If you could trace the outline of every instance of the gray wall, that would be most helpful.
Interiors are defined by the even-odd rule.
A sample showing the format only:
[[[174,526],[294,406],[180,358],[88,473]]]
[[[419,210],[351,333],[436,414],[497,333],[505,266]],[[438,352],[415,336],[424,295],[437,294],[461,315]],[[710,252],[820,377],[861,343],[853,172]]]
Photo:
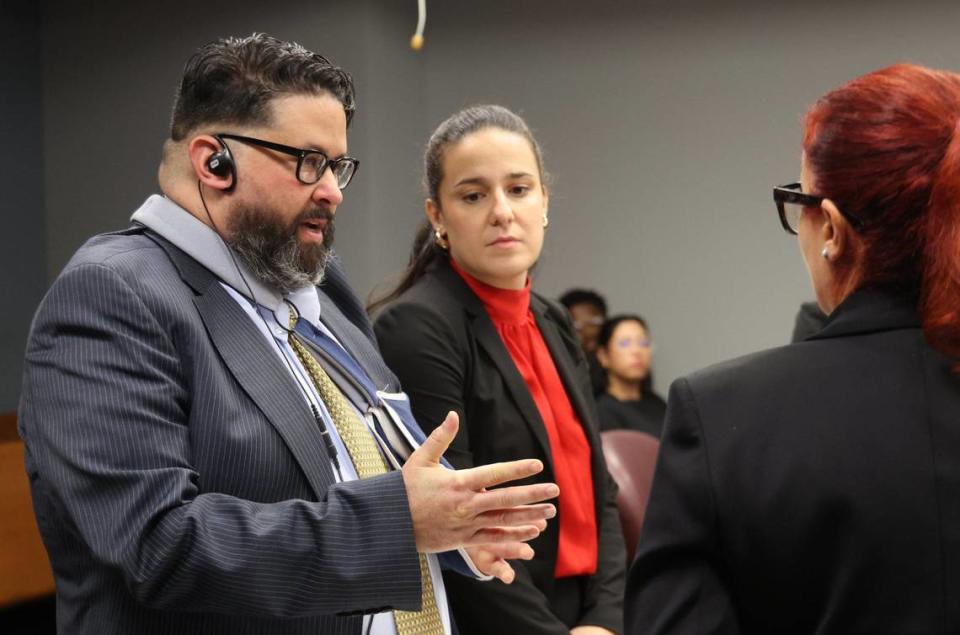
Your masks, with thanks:
[[[0,11],[0,137],[3,141],[3,150],[0,154],[0,186],[2,193],[3,230],[0,234],[0,288],[6,301],[0,315],[0,413],[16,409],[20,389],[22,361],[26,336],[31,318],[46,284],[41,137],[40,11],[34,2],[6,2]]]
[[[301,2],[233,0],[81,3],[49,1],[42,25],[46,275],[52,278],[86,236],[123,225],[130,212],[155,188],[155,172],[174,88],[184,60],[197,45],[221,35],[261,30],[305,43],[350,69],[358,79],[360,110],[350,137],[351,152],[362,159],[361,171],[338,214],[338,245],[356,287],[364,294],[404,264],[414,226],[421,217],[419,154],[431,129],[452,110],[477,101],[499,101],[525,114],[546,149],[548,169],[553,173],[550,231],[535,286],[552,296],[573,285],[592,286],[606,293],[614,311],[639,311],[649,318],[657,344],[655,367],[661,389],[675,376],[724,358],[787,341],[798,304],[811,296],[795,242],[779,230],[769,189],[798,175],[800,117],[805,107],[826,90],[865,71],[903,59],[960,70],[960,51],[954,43],[960,4],[812,1],[796,7],[766,2],[657,1],[584,3],[565,0],[502,2],[430,1],[426,48],[418,54],[406,47],[416,18],[414,1]]]

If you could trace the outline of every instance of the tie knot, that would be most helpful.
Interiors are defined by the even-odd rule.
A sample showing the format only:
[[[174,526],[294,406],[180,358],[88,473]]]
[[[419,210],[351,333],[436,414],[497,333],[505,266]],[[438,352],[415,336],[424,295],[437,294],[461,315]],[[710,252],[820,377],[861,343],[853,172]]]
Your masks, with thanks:
[[[295,329],[298,318],[297,314],[288,304],[288,322],[290,331],[293,331]]]

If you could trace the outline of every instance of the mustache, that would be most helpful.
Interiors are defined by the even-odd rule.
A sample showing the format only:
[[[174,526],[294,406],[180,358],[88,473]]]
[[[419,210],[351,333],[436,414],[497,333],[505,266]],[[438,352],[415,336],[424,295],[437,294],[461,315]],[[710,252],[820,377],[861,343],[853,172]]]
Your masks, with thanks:
[[[334,219],[334,213],[328,208],[323,207],[305,211],[300,213],[294,221],[293,226],[295,227],[306,221],[313,220],[323,220],[329,225],[333,223]]]

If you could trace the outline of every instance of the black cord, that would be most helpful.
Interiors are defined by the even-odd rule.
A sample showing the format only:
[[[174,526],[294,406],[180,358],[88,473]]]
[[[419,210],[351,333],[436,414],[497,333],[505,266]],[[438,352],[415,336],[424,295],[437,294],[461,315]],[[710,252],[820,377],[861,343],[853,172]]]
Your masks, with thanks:
[[[338,454],[327,427],[313,400],[297,378],[297,374],[283,349],[271,334],[270,338],[281,353],[281,357],[286,364],[296,385],[303,394],[310,408],[321,435],[329,458],[333,465],[339,481],[344,481],[339,462]],[[269,325],[258,309],[255,297],[251,287],[243,274],[235,255],[233,251],[226,242],[217,227],[207,207],[202,189],[202,183],[198,178],[198,191],[202,205],[212,228],[226,248],[238,274],[246,288],[255,313],[260,319],[266,329],[270,333]],[[272,311],[275,322],[290,335],[294,333],[293,329],[281,324],[277,318],[275,312]],[[300,313],[296,306],[284,297],[284,302],[293,310],[299,320]]]

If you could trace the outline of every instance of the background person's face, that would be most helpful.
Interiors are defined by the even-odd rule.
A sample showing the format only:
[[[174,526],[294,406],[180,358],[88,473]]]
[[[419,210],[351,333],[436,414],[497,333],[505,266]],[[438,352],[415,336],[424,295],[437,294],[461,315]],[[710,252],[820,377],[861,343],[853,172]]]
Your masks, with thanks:
[[[533,150],[525,136],[497,128],[488,128],[470,134],[445,150],[443,161],[443,178],[439,188],[440,205],[427,201],[427,212],[434,226],[446,235],[451,255],[466,272],[481,281],[499,288],[518,289],[524,287],[528,272],[540,255],[544,236],[543,218],[547,211],[547,197]]]
[[[606,347],[601,351],[600,358],[601,363],[610,375],[614,376],[627,383],[641,384],[648,375],[652,356],[650,343],[646,329],[636,321],[626,320],[617,325]]]
[[[583,348],[588,352],[592,352],[596,350],[597,346],[597,342],[604,318],[604,316],[597,307],[589,303],[572,304],[569,308],[572,318]]]

